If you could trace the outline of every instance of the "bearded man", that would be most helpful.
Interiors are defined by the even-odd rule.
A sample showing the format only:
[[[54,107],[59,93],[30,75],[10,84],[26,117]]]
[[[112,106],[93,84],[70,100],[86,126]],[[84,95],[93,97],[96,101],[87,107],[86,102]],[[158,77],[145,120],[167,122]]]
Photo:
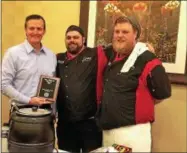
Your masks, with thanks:
[[[160,60],[156,57],[154,53],[150,52],[144,43],[137,42],[141,32],[140,25],[135,18],[122,16],[115,21],[113,35],[112,46],[105,49],[106,57],[102,60],[108,64],[105,69],[103,81],[103,93],[99,109],[97,115],[97,120],[99,125],[103,131],[103,146],[110,146],[114,143],[131,147],[133,152],[151,152],[151,124],[154,120],[154,104],[156,104],[162,100],[171,96],[171,86],[168,77]]]
[[[94,116],[97,110],[97,101],[100,101],[100,96],[96,96],[97,86],[97,82],[102,79],[97,79],[99,61],[100,54],[104,54],[102,50],[97,48],[90,48],[85,46],[85,38],[83,30],[79,27],[75,25],[72,25],[67,28],[65,39],[65,42],[67,50],[65,53],[59,53],[57,56],[57,66],[56,73],[57,77],[61,78],[57,101],[58,120],[57,127],[57,131],[58,145],[59,149],[65,150],[71,152],[88,152],[97,148],[101,147],[102,139],[102,131],[97,127]]]

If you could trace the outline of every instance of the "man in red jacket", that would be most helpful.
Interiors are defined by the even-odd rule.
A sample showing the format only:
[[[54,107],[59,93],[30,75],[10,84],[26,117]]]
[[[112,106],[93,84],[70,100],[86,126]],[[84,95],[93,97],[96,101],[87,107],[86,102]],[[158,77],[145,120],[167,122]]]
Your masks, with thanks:
[[[105,69],[103,81],[103,93],[99,110],[97,116],[98,123],[103,131],[103,146],[110,146],[114,143],[127,146],[132,148],[133,152],[151,152],[151,124],[154,120],[154,105],[159,101],[171,96],[171,87],[165,70],[160,60],[156,58],[155,54],[149,51],[145,44],[137,42],[141,32],[140,26],[136,19],[131,17],[119,17],[116,21],[114,27],[112,45],[111,47],[105,49],[106,57],[102,60],[104,64],[108,63]]]

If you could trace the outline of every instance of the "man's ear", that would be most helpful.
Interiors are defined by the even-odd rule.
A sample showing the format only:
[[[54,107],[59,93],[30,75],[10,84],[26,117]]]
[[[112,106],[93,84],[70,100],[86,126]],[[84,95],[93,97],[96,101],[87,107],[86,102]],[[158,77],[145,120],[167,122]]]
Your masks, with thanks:
[[[83,37],[83,44],[85,44],[86,40],[86,39],[87,38]]]
[[[134,31],[135,35],[135,40],[137,40],[137,36],[138,32],[136,31]]]
[[[46,29],[45,29],[43,34],[47,33],[46,32]]]

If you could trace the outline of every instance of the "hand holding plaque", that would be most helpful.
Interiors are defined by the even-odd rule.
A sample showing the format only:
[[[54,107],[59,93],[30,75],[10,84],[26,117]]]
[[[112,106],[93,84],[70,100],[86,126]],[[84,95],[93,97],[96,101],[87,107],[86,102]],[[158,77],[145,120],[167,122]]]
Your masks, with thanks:
[[[37,93],[37,97],[46,98],[46,102],[47,101],[55,102],[57,97],[58,90],[60,82],[60,78],[54,77],[43,75],[41,75],[38,87]]]

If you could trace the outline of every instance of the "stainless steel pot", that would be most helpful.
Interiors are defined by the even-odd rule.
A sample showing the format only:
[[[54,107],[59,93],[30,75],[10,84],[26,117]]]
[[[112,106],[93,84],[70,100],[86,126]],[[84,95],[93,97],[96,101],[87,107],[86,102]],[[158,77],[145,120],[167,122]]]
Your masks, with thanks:
[[[9,152],[52,152],[54,148],[55,139],[54,122],[52,112],[51,110],[34,107],[29,106],[25,106],[20,108],[15,105],[14,104],[15,111],[12,111],[10,121],[10,127],[8,137],[8,146]]]

